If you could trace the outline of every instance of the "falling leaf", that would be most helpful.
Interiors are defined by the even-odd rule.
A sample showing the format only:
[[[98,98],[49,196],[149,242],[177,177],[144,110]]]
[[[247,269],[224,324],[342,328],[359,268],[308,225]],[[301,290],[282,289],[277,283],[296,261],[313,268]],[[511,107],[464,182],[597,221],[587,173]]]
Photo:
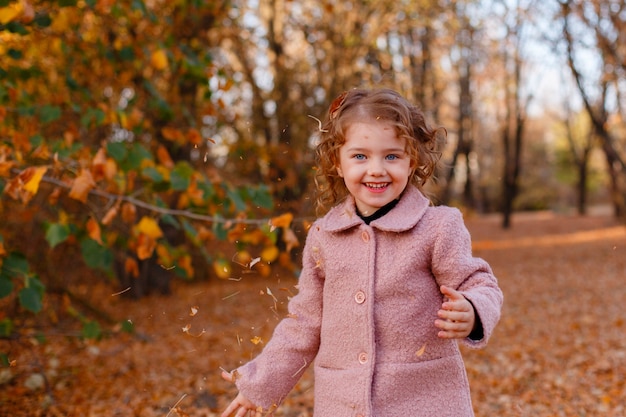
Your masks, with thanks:
[[[199,309],[199,307],[198,306],[195,306],[191,307],[190,317],[191,315],[192,317],[196,315]]]
[[[286,228],[284,229],[283,238],[284,243],[285,241],[286,247],[286,252],[291,252],[292,248],[299,247],[299,241],[296,235],[291,228]]]
[[[249,264],[249,268],[251,268],[256,264],[259,262],[260,262],[261,258],[259,257],[252,259]]]
[[[426,344],[425,344],[416,352],[416,356],[419,357],[423,355],[425,351],[426,347]]]
[[[182,328],[182,331],[187,334],[189,334],[190,328],[191,330],[191,326],[192,325],[188,324]]]
[[[262,338],[258,336],[256,336],[252,338],[251,341],[253,344],[257,345],[261,343],[263,343]]]

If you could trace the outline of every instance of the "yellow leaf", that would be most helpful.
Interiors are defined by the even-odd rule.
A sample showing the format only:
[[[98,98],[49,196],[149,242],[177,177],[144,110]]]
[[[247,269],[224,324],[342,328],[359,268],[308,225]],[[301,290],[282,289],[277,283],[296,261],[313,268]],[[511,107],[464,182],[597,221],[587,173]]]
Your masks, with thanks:
[[[223,279],[227,279],[231,277],[231,267],[227,260],[221,259],[217,260],[213,262],[213,267],[216,274],[218,278]]]
[[[5,7],[0,8],[0,23],[4,25],[12,21],[17,17],[23,12],[23,6],[21,2],[14,2]]]
[[[262,252],[261,253],[261,259],[265,262],[270,263],[274,261],[278,258],[279,254],[279,249],[275,246],[271,246],[264,248]]]
[[[38,167],[33,169],[30,177],[23,187],[25,190],[33,194],[37,193],[40,182],[49,167],[43,167]]]
[[[272,229],[276,228],[283,227],[285,228],[289,226],[293,219],[293,214],[288,212],[276,217],[272,218],[270,221],[270,225]]]
[[[166,53],[163,49],[160,49],[152,53],[150,61],[152,67],[158,70],[164,70],[168,65],[168,61]]]
[[[258,344],[263,342],[261,337],[258,336],[256,336],[252,338],[251,341],[253,344],[258,345]]]
[[[425,344],[416,352],[416,356],[419,357],[423,355],[425,351],[426,347],[426,344]]]
[[[156,220],[147,216],[143,216],[139,222],[136,227],[138,231],[153,239],[157,239],[163,236],[163,233],[160,228]]]

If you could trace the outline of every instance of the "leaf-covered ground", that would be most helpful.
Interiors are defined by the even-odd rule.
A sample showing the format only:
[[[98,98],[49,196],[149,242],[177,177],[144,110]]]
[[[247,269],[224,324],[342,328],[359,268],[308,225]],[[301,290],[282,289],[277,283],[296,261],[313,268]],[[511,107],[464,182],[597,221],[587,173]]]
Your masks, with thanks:
[[[7,352],[12,366],[0,368],[0,416],[216,416],[235,393],[231,386],[219,378],[220,368],[231,369],[258,353],[284,311],[288,297],[295,292],[296,280],[285,272],[265,279],[251,271],[240,270],[229,280],[175,285],[173,296],[151,296],[138,302],[125,299],[103,283],[75,288],[77,293],[114,318],[135,325],[135,334],[124,333],[117,325],[105,328],[109,335],[100,341],[80,340],[76,320],[63,313],[73,301],[62,297],[48,297],[48,313],[19,323],[19,338],[0,341],[0,352]],[[626,416],[626,229],[605,215],[581,217],[541,213],[515,216],[513,230],[502,231],[497,217],[469,218],[467,222],[475,241],[475,254],[490,261],[505,295],[504,314],[488,348],[478,351],[463,349],[477,416]],[[276,415],[285,417],[312,416],[312,373],[308,371]],[[0,305],[5,313],[14,307],[5,303]]]

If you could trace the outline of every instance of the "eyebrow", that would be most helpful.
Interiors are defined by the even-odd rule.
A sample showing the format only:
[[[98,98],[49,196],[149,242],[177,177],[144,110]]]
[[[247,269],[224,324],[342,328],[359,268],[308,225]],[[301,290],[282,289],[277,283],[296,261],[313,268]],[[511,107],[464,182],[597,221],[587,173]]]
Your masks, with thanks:
[[[400,147],[396,148],[391,148],[385,149],[384,148],[383,153],[404,153],[407,151],[403,148],[398,148]],[[367,148],[355,147],[349,147],[345,150],[352,152],[367,152],[371,151],[371,150]]]

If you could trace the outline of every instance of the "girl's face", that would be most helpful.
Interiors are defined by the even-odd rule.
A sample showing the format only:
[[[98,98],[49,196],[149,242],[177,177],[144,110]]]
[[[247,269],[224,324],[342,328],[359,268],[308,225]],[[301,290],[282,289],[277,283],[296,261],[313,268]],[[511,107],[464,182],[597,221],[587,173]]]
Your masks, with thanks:
[[[399,197],[408,183],[412,170],[411,161],[405,150],[405,140],[398,138],[395,129],[391,124],[378,122],[355,122],[347,129],[344,143],[339,150],[339,164],[337,168],[338,173],[342,177],[349,192],[355,199],[357,207],[361,215],[369,216],[388,203]]]

